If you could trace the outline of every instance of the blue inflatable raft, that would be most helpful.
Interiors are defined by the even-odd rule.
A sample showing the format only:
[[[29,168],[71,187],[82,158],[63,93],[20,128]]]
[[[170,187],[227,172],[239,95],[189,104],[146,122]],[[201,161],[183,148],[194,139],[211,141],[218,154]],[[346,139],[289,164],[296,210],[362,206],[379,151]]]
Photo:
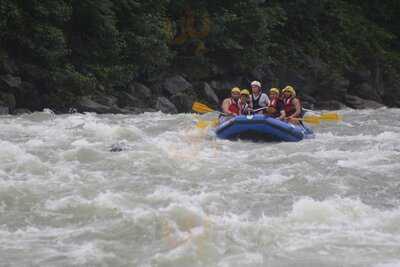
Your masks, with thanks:
[[[277,142],[282,141],[291,142],[295,142],[314,137],[313,131],[308,127],[301,125],[295,125],[264,115],[240,115],[226,121],[219,125],[215,130],[217,137],[224,139],[235,140],[239,139],[244,140]]]

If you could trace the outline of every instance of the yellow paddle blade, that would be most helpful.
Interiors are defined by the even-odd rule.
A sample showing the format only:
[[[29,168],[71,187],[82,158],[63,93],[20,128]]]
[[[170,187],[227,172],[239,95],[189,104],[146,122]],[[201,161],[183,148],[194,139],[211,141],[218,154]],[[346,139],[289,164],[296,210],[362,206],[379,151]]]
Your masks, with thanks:
[[[324,113],[319,116],[320,119],[326,121],[333,121],[338,122],[336,121],[341,121],[342,117],[336,113]]]
[[[198,102],[194,102],[192,108],[195,111],[199,113],[207,113],[212,112],[215,111],[206,105]]]
[[[214,119],[210,121],[201,120],[197,122],[196,127],[202,129],[209,127],[214,127],[218,125],[219,124],[219,120],[218,119]]]
[[[219,125],[219,119],[216,118],[211,121],[211,126],[214,127],[215,127]]]
[[[311,116],[306,116],[303,118],[299,120],[301,120],[307,123],[312,124],[320,124],[320,119],[319,117],[314,115],[309,115]]]
[[[209,127],[209,125],[208,121],[199,121],[198,123],[197,121],[196,127],[202,129]]]

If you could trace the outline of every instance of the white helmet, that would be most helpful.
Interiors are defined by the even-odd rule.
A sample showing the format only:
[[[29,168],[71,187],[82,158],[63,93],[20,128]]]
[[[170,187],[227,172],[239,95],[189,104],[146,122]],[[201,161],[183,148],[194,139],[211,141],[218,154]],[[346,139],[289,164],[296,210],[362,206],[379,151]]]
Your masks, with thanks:
[[[253,81],[252,83],[251,81],[251,86],[257,86],[261,88],[261,83],[258,81]]]

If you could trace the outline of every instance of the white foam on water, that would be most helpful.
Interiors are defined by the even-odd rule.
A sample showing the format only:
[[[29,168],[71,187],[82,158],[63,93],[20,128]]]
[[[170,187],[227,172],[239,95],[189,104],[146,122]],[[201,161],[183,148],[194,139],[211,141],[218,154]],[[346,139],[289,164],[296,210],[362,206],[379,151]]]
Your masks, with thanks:
[[[87,114],[55,115],[49,111],[19,116],[4,116],[0,118],[0,257],[4,265],[71,266],[175,266],[397,266],[400,254],[399,165],[400,160],[399,121],[400,110],[380,109],[363,111],[344,110],[339,112],[345,120],[342,124],[324,123],[315,127],[316,139],[295,143],[280,143],[264,144],[248,142],[234,142],[215,139],[209,131],[193,128],[193,114],[165,115],[159,112],[139,115],[105,115]],[[124,149],[119,152],[109,152],[112,144],[120,144]]]
[[[400,261],[394,261],[387,263],[383,263],[375,265],[373,266],[376,267],[400,267]]]

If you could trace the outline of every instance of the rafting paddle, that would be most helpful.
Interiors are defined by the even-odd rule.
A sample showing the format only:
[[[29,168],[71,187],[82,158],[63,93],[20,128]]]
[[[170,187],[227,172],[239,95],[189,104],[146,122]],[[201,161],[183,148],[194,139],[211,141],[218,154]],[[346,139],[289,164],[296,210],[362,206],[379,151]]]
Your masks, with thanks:
[[[206,105],[198,102],[194,102],[192,106],[192,110],[193,110],[199,113],[208,113],[213,112],[215,111]]]
[[[294,120],[302,121],[306,123],[313,124],[320,124],[321,121],[326,121],[337,122],[341,120],[341,116],[336,113],[323,113],[319,115],[307,115],[302,118],[295,118]],[[206,105],[198,102],[194,102],[192,108],[195,111],[199,113],[207,113],[214,112],[216,111]],[[209,126],[215,126],[219,123],[217,119],[213,119],[212,121],[199,121],[196,126],[199,128],[205,128]],[[258,109],[254,111],[258,111],[267,108],[265,107]],[[224,113],[219,112],[220,114],[225,115]]]
[[[197,128],[203,129],[209,127],[213,127],[217,126],[219,122],[218,119],[214,119],[210,121],[203,120],[199,120],[196,125]]]
[[[336,113],[323,113],[319,115],[320,120],[327,121],[338,122],[342,120],[342,116],[341,116]]]
[[[216,112],[216,111],[204,104],[198,102],[194,102],[192,106],[192,108],[195,112],[202,113],[202,114],[207,113]],[[196,125],[197,128],[199,128],[203,129],[212,126],[210,127],[215,127],[217,124],[218,126],[219,120],[216,118],[209,121],[203,120],[199,120]],[[227,114],[220,112],[218,113],[224,116],[228,116]]]
[[[292,118],[292,120],[302,121],[306,123],[313,124],[320,124],[320,120],[319,116],[311,115],[310,116],[306,116],[302,118]]]
[[[308,112],[314,112],[318,114],[316,115],[310,115],[313,116],[318,116],[320,120],[325,121],[338,122],[342,120],[342,116],[334,112],[326,113],[319,113],[319,114],[315,111],[308,109],[303,108],[303,110],[307,111]]]

